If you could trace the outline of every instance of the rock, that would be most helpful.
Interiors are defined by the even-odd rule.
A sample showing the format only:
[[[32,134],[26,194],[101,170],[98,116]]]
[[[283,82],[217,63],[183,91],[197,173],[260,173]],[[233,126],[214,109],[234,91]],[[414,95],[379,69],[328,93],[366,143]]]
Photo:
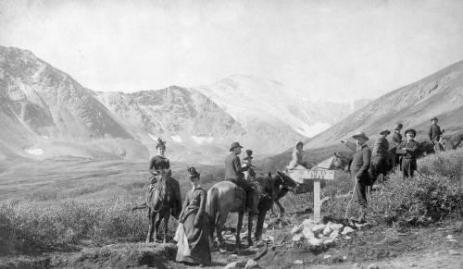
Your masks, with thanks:
[[[292,228],[291,233],[291,234],[295,234],[301,232],[304,226],[304,225],[301,224],[301,225],[296,226]]]
[[[335,240],[334,238],[329,238],[324,240],[323,239],[323,244],[328,245],[334,244]]]
[[[339,235],[339,230],[333,230],[335,231],[331,232],[330,237],[332,239],[337,239],[337,238]]]
[[[292,241],[297,242],[302,240],[303,238],[303,234],[297,234],[292,237]]]
[[[361,264],[355,263],[354,263],[351,268],[354,269],[363,269],[363,266],[359,265]]]
[[[452,249],[450,251],[449,249],[449,254],[452,255],[461,255],[461,253]]]
[[[315,238],[315,236],[310,227],[305,227],[302,232],[304,236],[306,239]]]
[[[229,261],[234,261],[238,259],[238,255],[236,254],[231,254],[228,258]]]
[[[343,227],[343,225],[342,224],[332,223],[330,224],[329,222],[329,227],[334,231],[338,231],[342,229]]]
[[[341,234],[344,235],[350,234],[350,233],[354,232],[354,229],[350,228],[352,227],[347,226],[345,227],[344,228]]]
[[[325,255],[324,254],[323,259],[328,259],[332,256],[330,255]]]
[[[312,227],[312,231],[316,234],[322,232],[324,230],[325,226],[324,224],[318,224]]]
[[[296,260],[292,263],[298,265],[302,265],[303,263],[303,261],[301,260]]]
[[[302,226],[305,227],[311,227],[315,226],[316,222],[315,224],[314,220],[310,219],[306,219],[302,222]]]
[[[241,268],[239,267],[238,266],[238,262],[233,262],[228,264],[223,268],[226,269],[232,269]]]
[[[323,235],[327,236],[333,232],[333,231],[329,225],[326,225],[323,231]]]
[[[322,245],[323,242],[324,241],[315,237],[311,237],[313,238],[307,238],[308,243],[313,246],[318,246]]]
[[[349,236],[345,236],[344,239],[349,240],[352,238]]]
[[[446,237],[449,242],[457,242],[457,240],[452,236],[454,235],[449,235]]]
[[[264,222],[263,225],[263,229],[267,229],[269,225],[267,225],[269,224]]]
[[[367,269],[379,269],[379,266],[375,264],[372,264],[368,265]]]
[[[244,268],[246,269],[259,268],[259,266],[257,262],[253,259],[249,259],[246,264]]]

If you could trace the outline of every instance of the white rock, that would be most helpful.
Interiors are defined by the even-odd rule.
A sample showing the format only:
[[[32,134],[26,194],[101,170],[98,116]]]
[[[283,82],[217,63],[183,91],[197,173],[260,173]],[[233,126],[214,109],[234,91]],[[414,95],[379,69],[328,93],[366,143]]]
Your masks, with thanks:
[[[454,235],[449,235],[446,237],[449,242],[457,242],[457,240],[452,236]]]
[[[238,262],[233,262],[228,264],[223,268],[226,269],[234,269],[239,268],[238,266]]]
[[[296,234],[292,237],[292,241],[297,242],[302,240],[303,236],[303,234]]]
[[[295,226],[292,228],[291,233],[291,234],[295,234],[300,232],[300,230],[301,232],[304,226],[301,224],[302,225]]]
[[[331,257],[331,255],[325,255],[324,254],[323,259],[327,259]]]
[[[349,240],[352,238],[349,236],[345,236],[344,239]]]
[[[263,227],[263,229],[267,229],[269,225],[267,225],[269,224],[264,222]]]
[[[303,263],[303,261],[301,260],[296,260],[292,263],[298,265],[302,265]]]
[[[309,239],[311,238],[315,238],[315,236],[311,229],[312,228],[306,227],[305,227],[302,232],[305,238]]]
[[[313,221],[315,220],[309,219],[305,219],[302,223],[303,227],[312,227],[316,225],[317,224]]]
[[[228,260],[232,261],[238,259],[238,255],[236,254],[231,254],[228,259]]]
[[[335,239],[333,238],[329,238],[324,240],[323,239],[323,244],[328,245],[330,245],[334,243],[335,241]]]
[[[333,231],[339,230],[343,228],[343,225],[342,224],[332,223],[328,226],[333,230],[335,230]]]
[[[368,265],[367,269],[379,269],[379,266],[375,264],[372,264]]]
[[[323,240],[313,237],[311,238],[309,238],[307,239],[309,244],[313,246],[318,246],[322,245],[323,241]]]
[[[319,233],[323,231],[325,227],[325,225],[323,224],[318,224],[312,227],[312,231],[315,233]]]
[[[333,230],[335,231],[331,232],[330,237],[332,239],[336,239],[339,235],[339,230]]]
[[[350,228],[352,227],[347,226],[345,227],[344,228],[342,232],[342,235],[346,235],[351,233],[354,232],[354,229]]]
[[[246,264],[245,267],[245,269],[247,269],[258,268],[259,266],[257,262],[253,259],[249,259]]]
[[[333,232],[333,231],[329,225],[326,225],[326,226],[323,231],[323,235],[327,236]]]

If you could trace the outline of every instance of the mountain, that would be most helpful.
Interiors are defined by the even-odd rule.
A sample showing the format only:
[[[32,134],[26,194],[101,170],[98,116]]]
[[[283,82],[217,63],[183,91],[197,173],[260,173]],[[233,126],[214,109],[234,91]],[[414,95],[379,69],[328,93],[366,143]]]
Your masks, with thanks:
[[[438,116],[441,127],[451,133],[462,128],[463,116],[462,110],[463,108],[463,60],[421,80],[391,92],[371,102],[366,106],[350,115],[343,120],[327,130],[312,138],[306,145],[307,148],[314,148],[326,146],[334,144],[358,131],[364,131],[368,135],[373,136],[383,129],[392,129],[396,122],[402,122],[405,128],[416,128],[419,136],[424,136],[428,129],[429,122],[432,117]]]
[[[340,143],[340,139],[349,139],[354,132],[363,131],[371,138],[369,143],[373,143],[374,139],[381,130],[392,129],[397,122],[402,122],[405,128],[415,128],[418,134],[417,140],[422,141],[427,139],[427,133],[430,123],[430,119],[436,115],[439,119],[439,125],[446,130],[446,134],[451,134],[463,131],[463,61],[460,61],[421,80],[391,92],[372,101],[368,105],[349,115],[345,119],[323,132],[307,141],[305,145],[304,160],[313,165],[332,155],[335,151],[349,151]],[[281,153],[262,160],[255,164],[265,171],[271,171],[284,168],[289,162],[292,148]]]
[[[84,157],[91,157],[95,154],[115,157],[132,153],[118,146],[133,139],[132,135],[115,119],[108,109],[95,98],[93,92],[83,87],[68,75],[54,68],[28,51],[0,46],[0,121],[3,127],[0,133],[0,146],[3,155],[16,156],[43,155],[49,157],[66,154]],[[88,140],[99,141],[97,146],[89,146]],[[116,145],[107,139],[120,140]],[[137,153],[141,150],[138,146]]]

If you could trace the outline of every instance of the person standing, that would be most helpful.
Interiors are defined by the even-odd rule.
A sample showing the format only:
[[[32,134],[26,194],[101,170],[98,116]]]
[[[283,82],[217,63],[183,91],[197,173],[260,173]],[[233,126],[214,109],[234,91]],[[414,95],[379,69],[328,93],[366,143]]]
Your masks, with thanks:
[[[380,134],[379,138],[375,142],[373,147],[372,154],[371,166],[370,168],[373,181],[374,182],[376,181],[379,175],[382,175],[383,180],[388,171],[390,166],[389,149],[389,143],[386,137],[390,134],[390,130],[384,130],[379,133]]]
[[[180,233],[179,238],[176,238],[178,244],[178,248],[176,257],[176,261],[186,263],[190,265],[199,265],[203,266],[211,264],[211,252],[208,238],[209,234],[208,219],[206,211],[205,212],[207,193],[200,185],[200,175],[193,166],[187,169],[191,176],[189,176],[192,188],[186,195],[184,203],[179,218],[179,229],[183,229]]]
[[[358,219],[359,222],[364,222],[366,217],[367,205],[367,199],[366,194],[367,186],[371,185],[371,181],[370,176],[369,169],[371,158],[371,151],[366,142],[370,139],[362,132],[359,133],[352,136],[352,137],[356,142],[357,146],[357,150],[354,154],[351,166],[352,175],[354,183],[354,189],[353,194],[355,199],[360,206],[360,216]]]
[[[400,165],[400,157],[396,152],[399,146],[402,142],[402,138],[401,131],[403,127],[402,123],[397,123],[397,124],[392,135],[391,142],[391,147],[390,151],[392,155],[393,162],[392,167],[393,165],[393,168],[399,165]]]
[[[429,129],[428,136],[430,140],[433,144],[434,146],[434,150],[436,153],[442,151],[443,151],[443,147],[441,143],[440,142],[441,136],[443,133],[444,132],[437,123],[438,121],[437,117],[435,117],[431,119],[431,121],[432,123]]]
[[[238,186],[244,189],[246,193],[246,202],[247,208],[250,208],[252,214],[258,214],[258,199],[257,194],[251,184],[245,180],[243,172],[248,170],[249,168],[248,166],[242,167],[241,162],[239,156],[241,153],[242,146],[237,142],[233,142],[230,147],[230,154],[226,157],[225,162],[225,179],[234,183]]]
[[[413,129],[409,129],[405,131],[406,141],[402,142],[399,146],[397,152],[401,157],[401,167],[403,178],[412,178],[417,167],[416,157],[418,146],[417,142],[413,139],[416,137],[416,131]]]
[[[306,169],[310,169],[309,168],[306,162],[303,161],[303,146],[304,146],[303,142],[299,141],[294,149],[292,153],[292,158],[288,166],[286,167],[289,169],[294,169],[298,167],[299,166],[301,166]]]

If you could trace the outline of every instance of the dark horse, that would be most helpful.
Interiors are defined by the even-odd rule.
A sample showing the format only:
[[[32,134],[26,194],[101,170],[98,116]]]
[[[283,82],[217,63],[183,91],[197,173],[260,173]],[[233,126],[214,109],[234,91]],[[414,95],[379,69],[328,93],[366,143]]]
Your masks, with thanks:
[[[160,223],[164,220],[164,233],[163,242],[166,243],[166,239],[168,228],[168,223],[170,215],[177,219],[181,210],[181,204],[180,187],[178,181],[172,178],[170,172],[163,172],[160,180],[154,185],[152,189],[147,192],[146,199],[144,203],[133,208],[133,210],[139,209],[148,208],[149,229],[146,239],[146,243],[152,242],[153,238],[156,239]],[[157,221],[156,220],[156,215],[159,215]]]
[[[210,218],[211,225],[210,234],[210,242],[213,243],[214,230],[214,226],[220,245],[224,245],[224,240],[221,233],[229,212],[238,213],[238,220],[236,232],[236,246],[240,247],[240,232],[242,227],[243,217],[246,210],[245,202],[246,198],[245,191],[230,181],[222,181],[215,184],[208,190],[206,208],[208,214]],[[255,236],[255,240],[260,240],[262,235],[263,225],[266,213],[271,208],[275,198],[279,196],[281,190],[294,188],[298,184],[281,172],[277,172],[273,177],[270,173],[267,177],[258,177],[252,182],[257,188],[259,193],[261,193],[258,206],[259,212],[257,218],[257,222]],[[253,216],[249,212],[248,219],[248,244],[250,247],[253,243],[251,238],[253,223]]]

